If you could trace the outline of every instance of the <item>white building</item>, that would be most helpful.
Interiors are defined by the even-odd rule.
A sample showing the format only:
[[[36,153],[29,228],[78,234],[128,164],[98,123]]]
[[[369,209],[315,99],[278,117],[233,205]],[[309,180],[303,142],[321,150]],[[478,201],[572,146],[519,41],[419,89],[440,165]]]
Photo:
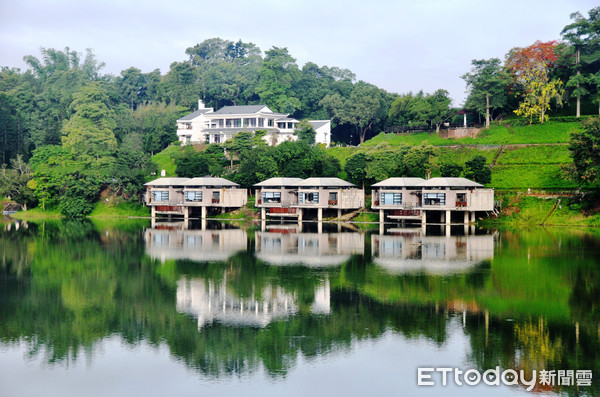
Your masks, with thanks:
[[[222,143],[243,131],[251,132],[262,130],[267,132],[264,138],[269,145],[277,145],[285,141],[298,140],[298,136],[294,134],[299,124],[298,120],[291,118],[286,114],[276,113],[264,105],[226,106],[216,111],[211,108],[206,108],[203,102],[199,100],[198,110],[187,115],[177,120],[177,134],[179,139],[183,144],[190,143]],[[315,143],[329,146],[331,141],[331,124],[330,120],[309,121],[315,130]]]

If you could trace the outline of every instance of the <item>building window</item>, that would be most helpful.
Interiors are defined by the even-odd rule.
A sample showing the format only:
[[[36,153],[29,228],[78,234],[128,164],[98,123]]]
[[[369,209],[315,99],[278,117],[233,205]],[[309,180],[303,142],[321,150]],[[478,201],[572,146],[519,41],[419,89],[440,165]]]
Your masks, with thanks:
[[[317,192],[312,192],[308,193],[300,193],[299,196],[299,202],[302,203],[310,204],[314,204],[319,202],[319,193]]]
[[[278,122],[277,124],[277,128],[284,129],[286,128],[286,123],[284,122]]]
[[[279,192],[263,192],[263,203],[281,203],[281,193]]]
[[[212,196],[212,203],[220,203],[220,191],[213,191]]]
[[[221,138],[220,134],[215,134],[213,140],[214,143],[219,143],[221,142]]]
[[[245,118],[244,121],[244,126],[247,127],[256,127],[257,123],[256,122],[256,118]]]
[[[274,125],[274,120],[272,119],[268,119],[268,125],[269,127],[273,127]]]
[[[424,205],[445,205],[446,203],[446,194],[444,193],[424,193],[423,197],[424,199]]]
[[[185,192],[185,200],[188,202],[201,202],[202,200],[202,192],[200,191],[189,191]]]
[[[156,191],[152,191],[152,201],[163,202],[169,201],[169,191],[165,190],[166,191],[158,190]]]
[[[242,119],[238,118],[234,118],[236,119],[226,119],[225,122],[225,127],[228,128],[237,128],[241,127]]]
[[[292,122],[288,122],[287,124],[287,128],[289,129],[293,129],[294,127],[293,128],[293,124]]]
[[[258,118],[258,127],[264,127],[264,119],[262,118]]]
[[[381,204],[384,205],[401,205],[402,203],[402,193],[381,193]]]

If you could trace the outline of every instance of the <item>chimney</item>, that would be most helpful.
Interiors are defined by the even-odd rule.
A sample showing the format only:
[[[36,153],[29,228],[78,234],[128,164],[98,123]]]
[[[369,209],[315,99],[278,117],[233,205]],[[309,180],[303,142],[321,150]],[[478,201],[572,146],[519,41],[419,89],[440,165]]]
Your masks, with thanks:
[[[165,177],[166,175],[166,170],[162,169],[164,170],[161,170],[161,177]]]
[[[198,107],[199,111],[201,109],[205,109],[205,105],[201,99],[199,99],[198,102]]]

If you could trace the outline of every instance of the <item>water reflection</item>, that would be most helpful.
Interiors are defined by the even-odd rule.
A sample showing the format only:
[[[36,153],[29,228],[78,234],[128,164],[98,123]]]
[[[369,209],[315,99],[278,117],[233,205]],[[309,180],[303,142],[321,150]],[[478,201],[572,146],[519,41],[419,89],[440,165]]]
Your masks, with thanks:
[[[304,226],[305,233],[294,226],[270,225],[261,231],[208,223],[200,231],[196,226],[177,223],[138,224],[97,224],[71,221],[4,227],[0,234],[0,347],[23,345],[23,353],[32,356],[45,352],[48,364],[72,363],[85,350],[92,361],[107,339],[117,334],[127,345],[167,346],[170,355],[211,379],[239,374],[253,376],[261,367],[270,376],[283,379],[308,359],[329,356],[333,367],[345,358],[331,353],[345,351],[348,358],[363,341],[377,341],[390,334],[402,336],[397,342],[404,351],[417,344],[424,351],[440,357],[440,362],[421,362],[421,356],[403,357],[411,374],[418,365],[471,366],[483,370],[500,365],[504,368],[600,371],[600,238],[589,231],[544,229],[492,232],[424,234],[422,229],[388,229],[382,234],[343,231],[336,228]],[[600,383],[594,381],[591,389],[556,388],[552,391],[598,395]],[[379,357],[372,357],[366,366],[379,362]],[[466,346],[455,344],[457,339],[465,341]],[[379,385],[390,381],[376,378]]]
[[[343,232],[331,233],[299,233],[295,227],[286,227],[277,225],[270,228],[265,232],[256,232],[255,237],[257,258],[269,264],[279,266],[298,264],[313,267],[323,267],[338,266],[349,260],[352,255],[364,255],[364,234]]]
[[[236,295],[227,284],[227,277],[224,273],[221,281],[207,280],[199,277],[191,278],[181,278],[177,283],[177,311],[189,314],[198,319],[198,328],[201,329],[205,325],[218,322],[224,325],[240,327],[246,326],[257,327],[265,327],[273,320],[286,318],[299,312],[298,295],[288,292],[280,286],[267,284],[252,297],[241,297]],[[316,287],[314,294],[314,299],[310,312],[314,314],[326,314],[330,312],[330,290],[329,281],[325,280],[323,284]]]
[[[223,261],[237,252],[246,251],[247,235],[246,230],[238,229],[187,229],[188,222],[154,222],[152,228],[146,229],[144,235],[147,253],[151,258],[163,261],[175,259],[186,259],[200,261]]]
[[[423,272],[442,275],[468,271],[478,266],[481,262],[493,259],[495,239],[497,233],[485,235],[445,236],[429,236],[425,234],[423,229],[388,229],[388,235],[382,235],[372,234],[371,239],[373,262],[393,274],[399,274],[417,272]]]

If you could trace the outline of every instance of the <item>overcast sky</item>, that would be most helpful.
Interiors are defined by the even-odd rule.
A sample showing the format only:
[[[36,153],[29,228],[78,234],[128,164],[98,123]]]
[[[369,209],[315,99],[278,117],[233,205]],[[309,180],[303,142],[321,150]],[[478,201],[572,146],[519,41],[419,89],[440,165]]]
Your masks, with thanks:
[[[159,68],[164,75],[169,69],[170,62],[186,60],[185,49],[212,37],[255,43],[264,51],[274,46],[287,48],[300,67],[307,62],[350,69],[358,78],[395,93],[423,90],[430,93],[441,87],[449,91],[456,106],[462,105],[465,95],[465,85],[460,76],[469,71],[471,59],[502,58],[510,48],[530,45],[537,40],[545,41],[559,39],[562,28],[570,22],[570,14],[578,10],[586,16],[589,10],[598,5],[598,0],[426,0],[366,1],[344,0],[214,0],[210,1],[166,0],[0,0],[0,66],[27,68],[21,59],[28,54],[39,56],[39,47],[62,49],[66,46],[83,53],[87,47],[93,49],[98,59],[107,64],[103,72],[116,75],[132,65],[146,72]]]

